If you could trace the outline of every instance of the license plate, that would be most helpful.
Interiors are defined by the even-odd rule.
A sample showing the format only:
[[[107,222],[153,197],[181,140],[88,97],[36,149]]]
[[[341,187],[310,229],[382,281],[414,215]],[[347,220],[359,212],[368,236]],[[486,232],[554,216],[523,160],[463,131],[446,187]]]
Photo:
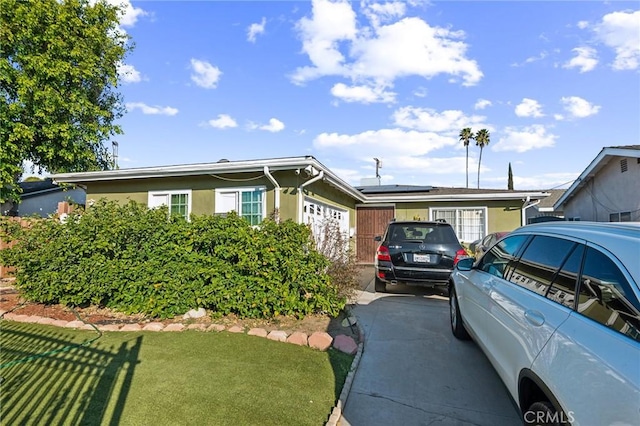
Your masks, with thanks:
[[[413,257],[414,262],[419,263],[427,263],[431,262],[431,256],[428,254],[414,254]]]

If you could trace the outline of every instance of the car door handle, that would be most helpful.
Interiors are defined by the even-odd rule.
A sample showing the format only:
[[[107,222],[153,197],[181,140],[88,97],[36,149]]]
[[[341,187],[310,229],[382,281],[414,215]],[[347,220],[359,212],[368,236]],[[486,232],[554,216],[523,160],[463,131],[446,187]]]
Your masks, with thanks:
[[[544,324],[545,320],[544,316],[539,312],[537,311],[527,310],[523,313],[528,322],[536,326],[541,326]]]

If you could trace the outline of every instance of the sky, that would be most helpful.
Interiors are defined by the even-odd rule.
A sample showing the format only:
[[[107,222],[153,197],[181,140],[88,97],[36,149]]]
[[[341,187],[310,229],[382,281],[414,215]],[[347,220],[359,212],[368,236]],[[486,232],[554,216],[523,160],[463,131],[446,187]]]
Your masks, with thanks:
[[[375,177],[375,158],[381,159],[381,183],[466,187],[466,150],[459,138],[461,128],[488,129],[491,141],[482,151],[480,178],[481,188],[507,188],[508,168],[511,162],[515,189],[567,188],[605,146],[640,144],[640,2],[615,1],[354,1],[316,0],[312,1],[126,1],[120,28],[130,36],[134,49],[119,66],[121,81],[119,88],[128,112],[118,122],[125,134],[117,136],[119,168],[155,166],[312,155],[348,183],[359,186],[362,178]],[[477,187],[480,150],[472,140],[468,148],[468,186]]]

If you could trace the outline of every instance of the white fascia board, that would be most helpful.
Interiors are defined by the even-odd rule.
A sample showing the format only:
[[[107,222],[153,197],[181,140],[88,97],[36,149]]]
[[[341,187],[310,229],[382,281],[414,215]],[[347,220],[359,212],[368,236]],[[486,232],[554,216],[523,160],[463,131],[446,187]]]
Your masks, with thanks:
[[[551,195],[545,192],[519,192],[517,193],[507,193],[509,194],[499,193],[469,194],[416,195],[388,195],[381,197],[368,196],[365,201],[365,205],[377,203],[411,202],[414,201],[459,201],[482,200],[486,201],[495,200],[524,200],[528,197],[531,199],[540,199]]]
[[[592,173],[596,172],[611,159],[607,157],[621,157],[640,158],[640,150],[635,149],[617,148],[603,148],[596,157],[587,167],[573,183],[554,204],[554,209],[558,210],[568,199],[572,197],[583,184],[587,182],[589,177]]]

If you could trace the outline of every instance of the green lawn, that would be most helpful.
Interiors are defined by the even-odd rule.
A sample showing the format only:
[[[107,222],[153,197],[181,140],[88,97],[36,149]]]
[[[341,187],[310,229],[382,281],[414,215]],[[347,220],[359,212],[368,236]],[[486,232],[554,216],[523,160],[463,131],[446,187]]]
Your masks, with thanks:
[[[321,425],[326,422],[338,397],[353,357],[331,350],[326,352],[242,334],[191,331],[181,332],[110,332],[85,346],[76,346],[98,336],[96,332],[71,330],[47,326],[0,321],[0,423],[4,425],[17,424],[96,425],[255,425]]]

